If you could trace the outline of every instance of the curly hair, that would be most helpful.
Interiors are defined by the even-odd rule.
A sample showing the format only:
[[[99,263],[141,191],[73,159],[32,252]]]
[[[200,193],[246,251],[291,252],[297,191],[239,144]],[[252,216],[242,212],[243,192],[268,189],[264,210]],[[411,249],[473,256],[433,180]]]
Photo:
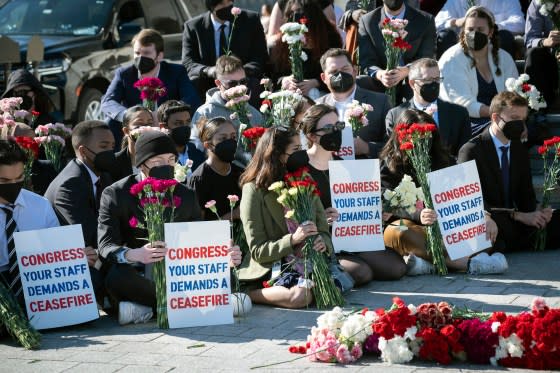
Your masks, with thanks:
[[[476,18],[485,19],[488,23],[489,28],[492,34],[490,38],[490,42],[492,45],[492,49],[491,54],[496,68],[495,72],[497,76],[501,76],[501,70],[499,66],[499,55],[500,43],[498,29],[493,14],[487,9],[478,5],[477,7],[473,7],[468,10],[465,16],[465,20],[468,18]],[[463,24],[459,37],[459,41],[464,53],[471,61],[471,66],[476,68],[476,62],[469,53],[469,49],[467,45],[465,27]]]

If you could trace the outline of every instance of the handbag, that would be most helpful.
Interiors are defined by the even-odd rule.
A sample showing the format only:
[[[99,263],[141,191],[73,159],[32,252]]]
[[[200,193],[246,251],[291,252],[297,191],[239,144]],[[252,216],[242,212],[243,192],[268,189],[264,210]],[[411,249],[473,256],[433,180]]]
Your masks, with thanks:
[[[329,267],[331,275],[334,281],[336,286],[340,289],[343,294],[349,291],[353,288],[355,283],[352,277],[344,269],[340,264],[337,259],[334,253],[331,256]]]

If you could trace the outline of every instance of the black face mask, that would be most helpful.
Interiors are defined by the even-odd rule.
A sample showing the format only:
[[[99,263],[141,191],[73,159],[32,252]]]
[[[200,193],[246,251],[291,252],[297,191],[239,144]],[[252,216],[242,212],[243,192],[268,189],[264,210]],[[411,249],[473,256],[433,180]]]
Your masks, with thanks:
[[[170,131],[170,136],[174,142],[177,146],[185,146],[189,141],[190,136],[191,132],[191,127],[189,126],[181,126],[175,128]]]
[[[94,154],[93,162],[93,166],[97,171],[104,172],[109,172],[115,167],[115,163],[116,159],[113,150],[101,151],[97,153],[94,152],[90,149],[86,147],[90,152]]]
[[[16,96],[22,98],[22,102],[19,109],[28,111],[32,108],[33,104],[33,98],[32,98],[27,95],[23,95],[21,96]]]
[[[522,134],[524,130],[524,121],[522,120],[516,120],[506,121],[502,119],[504,123],[504,125],[501,129],[504,136],[510,140],[520,140]]]
[[[20,192],[23,187],[24,183],[23,181],[19,182],[4,184],[0,184],[0,196],[4,199],[9,203],[11,204],[15,203],[16,200]]]
[[[220,9],[215,11],[217,17],[221,20],[225,21],[229,21],[231,22],[234,18],[233,14],[231,12],[233,8],[233,5],[230,5],[230,6],[223,8]]]
[[[488,43],[488,37],[486,34],[476,31],[471,31],[466,33],[466,43],[469,49],[476,51],[478,51],[484,48]]]
[[[144,74],[152,70],[156,67],[156,63],[154,59],[148,57],[142,56],[138,56],[134,58],[134,66],[138,69],[141,74]]]
[[[421,96],[425,101],[430,103],[436,101],[436,100],[439,96],[440,84],[436,82],[432,82],[432,83],[425,84],[420,87],[420,94]]]
[[[383,0],[383,2],[387,7],[389,9],[392,11],[396,11],[400,9],[402,7],[404,0]]]
[[[162,165],[158,166],[155,166],[151,168],[150,168],[148,177],[152,177],[158,179],[164,179],[168,180],[174,178],[174,167],[169,165]]]
[[[349,91],[353,87],[354,83],[354,79],[352,74],[347,73],[342,71],[335,74],[331,75],[330,80],[331,89],[337,93],[341,93]]]
[[[300,150],[294,152],[288,156],[286,163],[286,168],[289,173],[294,172],[303,167],[307,166],[309,163],[309,158],[306,150]]]
[[[336,130],[332,132],[321,136],[319,143],[323,149],[327,150],[328,151],[339,151],[342,143],[342,131],[340,131]]]
[[[237,149],[237,141],[233,139],[227,139],[214,146],[214,150],[213,151],[216,156],[223,162],[230,163],[234,160]]]
[[[301,12],[297,11],[299,12],[294,12],[291,17],[291,22],[300,23],[300,20],[304,18],[305,18],[305,13]]]

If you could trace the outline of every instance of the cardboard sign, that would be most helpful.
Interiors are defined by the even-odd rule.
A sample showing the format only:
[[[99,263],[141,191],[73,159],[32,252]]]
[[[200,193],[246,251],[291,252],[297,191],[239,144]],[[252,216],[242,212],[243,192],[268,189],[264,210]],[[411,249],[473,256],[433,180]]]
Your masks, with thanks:
[[[336,252],[344,251],[352,252],[376,251],[385,249],[383,238],[382,219],[382,208],[379,160],[375,159],[362,160],[329,161],[329,172],[332,207],[336,208],[340,215],[338,220],[333,224],[332,233],[333,244]]]
[[[15,232],[14,239],[27,311],[31,325],[37,329],[43,329],[59,327],[82,323],[98,318],[99,315],[86,255],[82,229],[81,225],[72,225],[31,231]]]
[[[438,218],[438,222],[449,257],[453,260],[468,256],[492,246],[491,241],[486,239],[486,226],[482,193],[479,177],[475,160],[429,173],[428,178],[432,199]]]
[[[216,325],[233,323],[233,310],[231,302],[229,255],[230,234],[228,221],[210,221],[205,222],[171,223],[165,224],[165,239],[168,249],[166,261],[167,309],[170,328]]]

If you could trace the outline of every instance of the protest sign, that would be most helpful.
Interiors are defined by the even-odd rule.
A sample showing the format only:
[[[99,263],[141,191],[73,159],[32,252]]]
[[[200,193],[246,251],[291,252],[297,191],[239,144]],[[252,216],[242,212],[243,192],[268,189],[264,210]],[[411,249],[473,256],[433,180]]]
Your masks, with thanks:
[[[27,311],[31,325],[37,329],[45,329],[72,325],[89,321],[99,317],[97,305],[94,293],[86,255],[84,251],[84,241],[81,224],[30,231],[14,232],[14,239]]]
[[[226,324],[233,324],[233,310],[231,302],[229,255],[230,233],[228,221],[209,221],[205,222],[171,223],[165,224],[165,239],[168,249],[166,261],[167,309],[168,313],[169,327],[174,328]]]
[[[492,246],[491,241],[486,239],[486,226],[482,193],[481,186],[475,160],[429,173],[428,177],[432,199],[437,216],[438,222],[449,257],[453,260],[468,256]]]
[[[342,131],[342,143],[341,147],[339,151],[334,153],[334,154],[338,156],[344,160],[355,160],[354,137],[352,127],[347,123],[345,127]]]
[[[329,161],[329,173],[332,207],[336,208],[340,215],[338,220],[333,224],[332,233],[333,244],[337,252],[341,251],[356,252],[384,250],[385,248],[383,240],[379,162],[377,159],[366,160]]]

